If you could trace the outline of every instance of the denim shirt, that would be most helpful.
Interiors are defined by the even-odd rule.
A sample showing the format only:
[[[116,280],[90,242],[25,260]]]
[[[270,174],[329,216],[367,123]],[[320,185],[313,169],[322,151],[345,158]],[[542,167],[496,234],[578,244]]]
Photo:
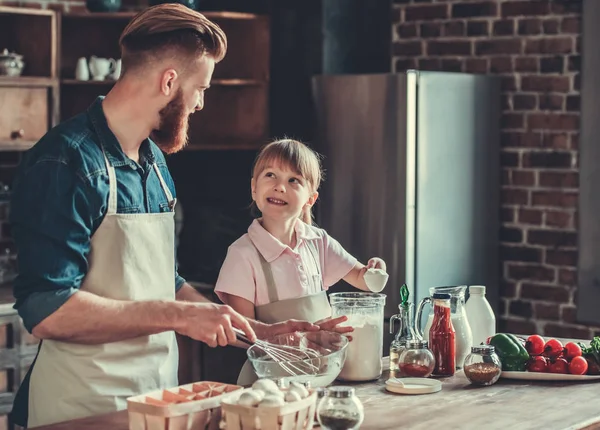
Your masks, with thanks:
[[[15,306],[29,331],[63,304],[79,289],[88,270],[91,237],[99,226],[107,212],[109,188],[108,175],[102,151],[102,144],[108,159],[115,169],[117,180],[117,213],[153,213],[169,211],[169,203],[151,163],[156,163],[167,185],[175,198],[175,188],[162,151],[148,138],[141,145],[139,164],[127,157],[116,138],[109,128],[102,107],[103,97],[99,97],[86,111],[60,124],[51,130],[31,149],[24,155],[13,184],[10,221],[18,257],[18,275],[14,283]],[[175,269],[174,289],[178,290],[184,282]]]

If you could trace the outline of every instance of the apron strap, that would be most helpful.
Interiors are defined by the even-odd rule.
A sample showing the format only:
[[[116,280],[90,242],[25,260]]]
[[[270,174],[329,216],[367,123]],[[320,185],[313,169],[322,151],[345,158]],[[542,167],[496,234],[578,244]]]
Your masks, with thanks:
[[[173,210],[175,206],[176,201],[173,197],[171,192],[166,183],[156,163],[153,163],[153,167],[157,175],[164,193],[165,193],[166,196],[169,203],[169,207]]]
[[[324,285],[322,273],[321,269],[320,260],[317,258],[319,254],[318,250],[314,242],[310,241],[306,241],[307,247],[312,256],[316,266],[320,283],[320,290],[323,291],[324,289]]]
[[[259,250],[255,248],[259,258],[264,275],[266,280],[268,296],[269,298],[269,302],[271,303],[279,301],[279,299],[274,279],[270,263],[268,263]]]
[[[109,191],[108,206],[107,215],[113,215],[117,213],[117,183],[115,171],[114,167],[110,163],[106,155],[103,145],[101,145],[102,151],[107,169],[109,181]]]

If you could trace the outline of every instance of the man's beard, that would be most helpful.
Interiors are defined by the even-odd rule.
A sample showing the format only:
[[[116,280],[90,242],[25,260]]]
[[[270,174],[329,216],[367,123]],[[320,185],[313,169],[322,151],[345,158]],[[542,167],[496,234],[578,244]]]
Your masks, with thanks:
[[[186,146],[188,142],[188,126],[189,114],[186,113],[183,97],[183,92],[180,87],[176,95],[159,113],[160,120],[158,129],[153,130],[150,137],[159,147],[163,151],[168,154],[178,152]]]

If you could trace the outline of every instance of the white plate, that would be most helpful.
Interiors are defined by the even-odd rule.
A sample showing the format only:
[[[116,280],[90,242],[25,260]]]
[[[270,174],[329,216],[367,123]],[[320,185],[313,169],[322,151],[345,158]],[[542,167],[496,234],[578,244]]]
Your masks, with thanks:
[[[561,374],[550,373],[532,372],[525,371],[521,372],[515,371],[502,371],[501,378],[523,380],[555,381],[589,381],[600,380],[600,375],[583,375]]]
[[[403,394],[425,394],[434,393],[440,391],[442,387],[441,381],[427,378],[408,378],[391,378],[386,381],[386,390],[394,393]]]

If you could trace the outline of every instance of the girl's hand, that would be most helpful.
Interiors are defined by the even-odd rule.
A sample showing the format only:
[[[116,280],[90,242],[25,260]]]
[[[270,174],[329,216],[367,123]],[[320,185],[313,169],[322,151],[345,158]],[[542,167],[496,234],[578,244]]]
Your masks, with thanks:
[[[336,332],[342,334],[353,332],[354,328],[349,326],[339,327],[338,325],[348,320],[347,316],[340,316],[335,318],[331,317],[320,320],[314,323],[315,325],[319,326],[321,330],[327,331],[331,331]]]
[[[386,265],[385,261],[380,258],[376,257],[374,257],[369,260],[367,265],[366,268],[367,270],[372,268],[377,269],[381,269],[387,272],[386,267]]]

